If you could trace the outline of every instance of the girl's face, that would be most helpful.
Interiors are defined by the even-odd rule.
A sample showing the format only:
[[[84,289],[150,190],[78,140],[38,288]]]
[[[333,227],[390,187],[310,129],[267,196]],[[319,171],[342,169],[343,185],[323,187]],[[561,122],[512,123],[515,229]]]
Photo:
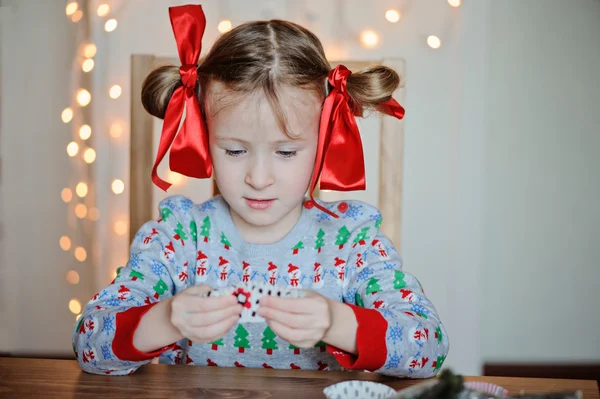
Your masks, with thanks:
[[[207,105],[207,120],[210,148],[216,182],[222,195],[229,205],[234,223],[246,241],[256,243],[273,243],[284,237],[296,223],[302,210],[302,203],[310,182],[314,166],[318,139],[318,130],[322,103],[316,94],[309,91],[286,86],[280,89],[280,100],[287,118],[287,126],[296,139],[292,139],[282,132],[264,93],[260,91],[253,93],[223,107],[215,106],[215,100],[219,95],[215,88]],[[227,98],[227,94],[222,92],[223,98]]]

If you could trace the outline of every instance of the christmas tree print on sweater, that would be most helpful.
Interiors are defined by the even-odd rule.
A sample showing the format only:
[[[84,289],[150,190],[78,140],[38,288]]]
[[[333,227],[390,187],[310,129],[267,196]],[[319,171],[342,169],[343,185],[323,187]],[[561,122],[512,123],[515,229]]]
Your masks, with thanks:
[[[154,292],[154,298],[158,300],[159,300],[160,296],[162,296],[167,292],[169,288],[165,282],[161,279],[159,279],[157,283],[153,286]]]
[[[402,271],[398,270],[395,270],[394,273],[395,273],[394,288],[395,289],[401,289],[406,287],[405,275]]]
[[[360,246],[362,246],[366,244],[366,240],[369,238],[367,234],[370,228],[370,227],[366,226],[368,227],[361,228],[360,232],[356,237],[353,242],[353,247]]]
[[[177,227],[174,231],[175,235],[174,233],[173,239],[177,241],[181,241],[182,246],[186,245],[185,244],[184,240],[187,240],[188,238],[185,232],[182,224],[178,222]]]
[[[436,372],[440,370],[446,358],[445,354],[441,356],[437,356],[437,358],[432,364],[432,366]]]
[[[168,208],[165,207],[160,210],[161,216],[161,222],[165,222],[169,220],[167,219],[173,215],[173,212]]]
[[[201,226],[201,230],[200,234],[203,238],[204,243],[208,243],[210,238],[210,232],[211,224],[210,217],[206,216],[203,221]]]
[[[435,339],[437,339],[438,343],[442,343],[443,335],[441,328],[438,326],[435,331]]]
[[[195,221],[193,220],[192,219],[189,226],[191,239],[192,239],[194,243],[197,243],[197,225]]]
[[[357,292],[355,295],[355,302],[356,306],[358,306],[364,308],[364,303],[360,294]]]
[[[263,338],[261,339],[262,343],[262,349],[265,349],[268,355],[272,355],[273,354],[273,350],[277,350],[279,349],[277,345],[277,343],[275,339],[276,335],[269,326],[267,326],[263,333]]]
[[[325,342],[321,341],[320,341],[313,347],[321,349],[320,350],[320,352],[326,352],[327,348],[327,344]]]
[[[143,280],[144,280],[144,274],[135,270],[131,270],[129,277],[130,277],[132,281]]]
[[[367,295],[371,295],[375,294],[380,291],[381,291],[381,288],[379,284],[379,280],[375,277],[372,277],[369,281],[366,288],[366,293]]]
[[[321,229],[319,229],[319,230],[316,237],[315,243],[315,247],[314,247],[317,252],[320,253],[322,248],[325,244],[324,235],[325,237],[325,232]]]
[[[223,346],[224,345],[223,340],[223,338],[222,338],[218,340],[210,343],[211,347],[213,351],[217,351],[219,346]]]
[[[304,249],[304,243],[301,241],[300,241],[293,247],[292,248],[292,254],[294,255],[298,255],[300,249]]]
[[[296,355],[300,355],[300,348],[295,346],[292,344],[290,344],[289,347],[290,350],[293,350],[293,354]]]
[[[270,263],[269,261],[268,266],[269,284],[274,285],[276,285],[278,278],[278,266],[271,262]]]
[[[208,259],[207,255],[203,252],[198,250],[197,254],[196,267],[197,278],[196,276],[196,281],[201,282],[206,281],[208,277]]]
[[[249,332],[244,328],[242,324],[238,324],[238,326],[235,332],[234,343],[234,347],[237,347],[239,353],[244,353],[245,349],[249,349],[251,348],[250,344],[248,340]]]
[[[344,246],[347,242],[351,234],[346,226],[344,224],[338,231],[338,233],[336,237],[336,243],[334,244],[338,245],[338,250],[342,250]]]
[[[223,244],[224,248],[224,249],[229,250],[231,246],[231,244],[228,240],[224,232],[222,232],[221,235],[221,244]]]

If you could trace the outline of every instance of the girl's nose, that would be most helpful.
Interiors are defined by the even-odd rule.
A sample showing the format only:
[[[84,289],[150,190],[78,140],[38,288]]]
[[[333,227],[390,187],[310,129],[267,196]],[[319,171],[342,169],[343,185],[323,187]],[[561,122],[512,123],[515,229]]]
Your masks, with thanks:
[[[250,163],[245,179],[245,183],[251,186],[256,190],[262,190],[271,186],[274,182],[274,178],[272,169],[271,164],[261,157],[257,157]]]

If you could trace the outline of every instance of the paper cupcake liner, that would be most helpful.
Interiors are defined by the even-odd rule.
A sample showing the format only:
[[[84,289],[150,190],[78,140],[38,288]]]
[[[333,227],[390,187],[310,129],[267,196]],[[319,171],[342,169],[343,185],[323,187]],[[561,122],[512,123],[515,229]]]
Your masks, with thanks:
[[[368,381],[362,381],[354,380],[352,381],[347,381],[335,384],[325,388],[323,392],[328,399],[384,399],[388,398],[396,393],[396,391],[387,385]]]
[[[508,391],[500,386],[494,384],[478,381],[468,381],[464,382],[464,386],[469,389],[480,392],[500,397],[504,397],[508,396]]]

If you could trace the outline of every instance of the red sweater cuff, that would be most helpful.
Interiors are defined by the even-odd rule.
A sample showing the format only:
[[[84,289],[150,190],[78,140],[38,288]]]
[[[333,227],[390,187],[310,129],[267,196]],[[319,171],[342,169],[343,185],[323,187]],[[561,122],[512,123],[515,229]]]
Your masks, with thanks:
[[[367,309],[348,304],[345,305],[352,307],[358,323],[356,336],[357,350],[357,356],[341,350],[332,346],[328,346],[328,352],[334,356],[341,366],[348,370],[363,370],[374,371],[380,369],[384,365],[387,358],[387,354],[386,335],[388,326],[387,322],[380,312],[374,309]]]
[[[116,318],[116,324],[115,335],[113,340],[112,347],[115,356],[121,360],[128,361],[143,361],[153,359],[168,350],[174,347],[175,343],[152,352],[142,352],[135,348],[133,341],[135,332],[143,316],[154,306],[159,302],[153,304],[137,307],[133,307],[125,311],[117,313]]]

